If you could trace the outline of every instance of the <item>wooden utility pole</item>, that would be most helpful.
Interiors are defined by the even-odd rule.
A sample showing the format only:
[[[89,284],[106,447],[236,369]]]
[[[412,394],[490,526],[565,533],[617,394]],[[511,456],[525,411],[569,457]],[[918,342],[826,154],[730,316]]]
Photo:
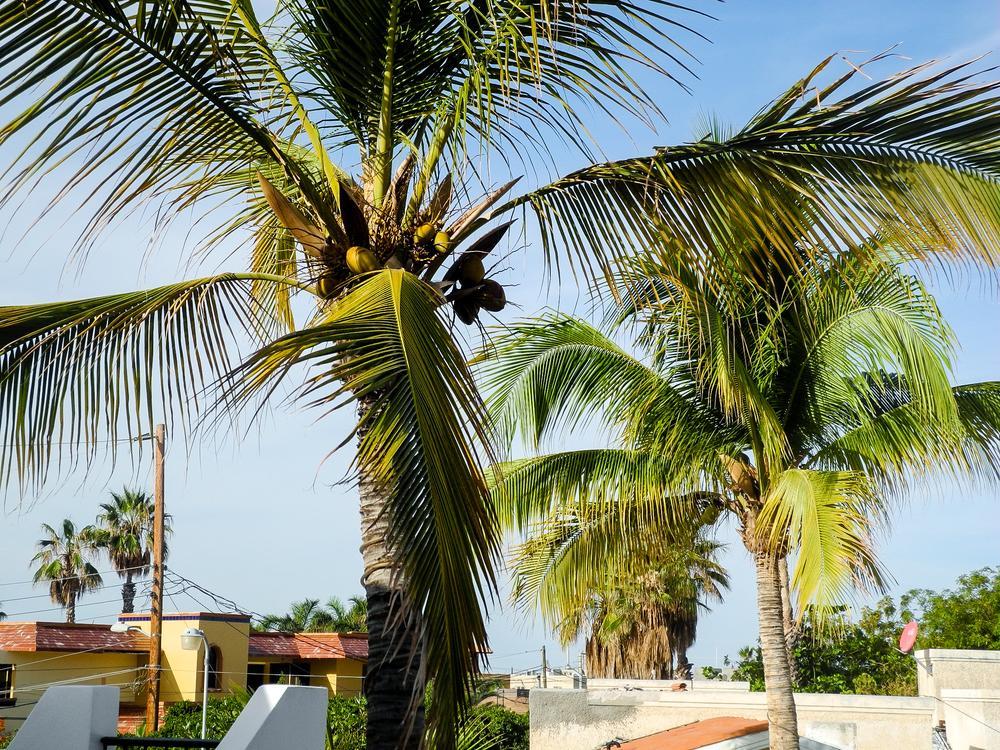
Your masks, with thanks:
[[[547,688],[547,664],[546,647],[543,645],[541,649],[541,688]]]
[[[150,644],[146,717],[146,731],[154,731],[158,730],[159,712],[161,652],[163,581],[164,517],[164,468],[165,428],[163,423],[155,426],[153,438],[155,462],[154,475],[154,508],[152,582],[150,612]]]

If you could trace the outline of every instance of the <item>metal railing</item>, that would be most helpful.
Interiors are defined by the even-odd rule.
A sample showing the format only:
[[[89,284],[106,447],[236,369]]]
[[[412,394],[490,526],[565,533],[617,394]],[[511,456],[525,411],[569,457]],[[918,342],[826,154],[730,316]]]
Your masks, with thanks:
[[[104,748],[117,748],[121,750],[128,748],[155,748],[161,750],[179,750],[192,748],[203,749],[212,749],[217,748],[221,741],[205,739],[137,738],[119,737],[103,737],[100,742]]]

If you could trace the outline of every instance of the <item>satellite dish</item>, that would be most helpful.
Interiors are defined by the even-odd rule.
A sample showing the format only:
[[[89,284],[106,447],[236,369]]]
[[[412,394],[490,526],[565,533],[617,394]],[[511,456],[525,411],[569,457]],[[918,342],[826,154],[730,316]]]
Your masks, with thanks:
[[[902,630],[899,640],[899,650],[903,653],[908,653],[912,650],[916,640],[919,626],[915,620],[911,620]]]

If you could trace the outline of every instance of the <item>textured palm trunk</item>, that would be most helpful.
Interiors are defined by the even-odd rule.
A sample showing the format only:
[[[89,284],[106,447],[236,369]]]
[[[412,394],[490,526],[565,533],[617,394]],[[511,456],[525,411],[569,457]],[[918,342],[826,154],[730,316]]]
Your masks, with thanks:
[[[66,604],[66,622],[71,624],[75,623],[76,617],[76,594],[71,594],[67,597]]]
[[[782,556],[779,562],[779,572],[782,600],[782,611],[785,643],[789,668],[790,681],[793,687],[799,684],[798,666],[794,656],[799,636],[799,629],[794,617],[794,612],[791,601],[790,581],[787,556]]]
[[[420,659],[414,656],[413,646],[416,642],[417,624],[413,618],[405,619],[399,615],[404,593],[404,581],[387,539],[388,521],[385,513],[387,502],[385,489],[362,473],[359,481],[361,520],[361,550],[364,568],[363,582],[367,598],[368,650],[369,654],[364,684],[367,707],[366,750],[415,750],[420,747],[424,724],[423,685],[420,676]],[[418,706],[412,706],[413,695],[419,696]],[[362,404],[362,410],[370,407]]]
[[[677,679],[688,679],[687,668],[688,661],[687,652],[687,644],[681,642],[676,647],[676,666],[674,672],[674,677]]]
[[[133,571],[127,571],[126,580],[122,587],[122,613],[134,613],[134,602],[136,587],[133,581]]]
[[[765,550],[753,551],[755,561],[758,593],[757,597],[761,647],[763,663],[771,750],[799,750],[796,712],[785,635],[782,589],[779,558],[772,552]]]

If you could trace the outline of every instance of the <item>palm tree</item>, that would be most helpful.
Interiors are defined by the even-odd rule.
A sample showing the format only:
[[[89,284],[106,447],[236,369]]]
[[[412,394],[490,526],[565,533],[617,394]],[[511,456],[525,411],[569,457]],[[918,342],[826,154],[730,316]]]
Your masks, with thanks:
[[[327,600],[326,609],[330,617],[329,629],[333,632],[367,632],[367,601],[361,596],[351,596],[346,604],[339,598],[335,596]]]
[[[154,417],[186,426],[205,416],[207,390],[222,422],[273,394],[298,364],[314,366],[297,396],[323,410],[348,402],[357,406],[357,466],[369,632],[368,748],[414,747],[420,738],[423,678],[435,679],[436,740],[449,743],[487,638],[480,601],[493,590],[498,538],[480,464],[491,459],[491,434],[451,320],[470,323],[505,306],[505,291],[483,265],[511,225],[501,221],[517,206],[530,206],[541,223],[547,249],[561,252],[576,271],[591,276],[631,245],[647,245],[684,226],[710,227],[733,213],[762,222],[786,202],[843,207],[823,214],[824,237],[875,230],[889,214],[911,221],[910,239],[968,257],[997,254],[997,225],[972,213],[995,199],[996,87],[968,83],[965,68],[932,77],[914,70],[832,102],[835,86],[812,93],[803,82],[732,141],[703,141],[640,160],[594,166],[537,190],[506,199],[514,184],[486,185],[481,178],[497,160],[516,169],[564,143],[590,153],[578,108],[649,120],[660,111],[631,75],[635,64],[668,76],[686,63],[680,39],[701,15],[680,5],[586,0],[565,7],[544,2],[292,0],[270,25],[260,23],[250,2],[0,0],[0,67],[17,72],[18,83],[0,97],[15,112],[0,128],[0,144],[30,133],[32,148],[9,148],[7,201],[60,164],[80,164],[59,199],[79,197],[91,220],[71,245],[82,254],[108,226],[154,199],[165,222],[192,212],[206,221],[229,217],[206,237],[202,252],[253,235],[248,269],[93,299],[0,309],[0,399],[10,410],[0,424],[0,478],[38,484],[104,446],[115,456],[119,438],[149,431]],[[306,296],[316,312],[296,330],[292,302]]]
[[[703,538],[697,523],[682,530],[670,529],[670,546],[665,549],[662,536],[637,553],[636,546],[623,537],[647,534],[646,524],[623,525],[620,514],[602,509],[590,509],[583,515],[573,509],[562,509],[534,527],[528,539],[517,547],[513,559],[514,601],[525,610],[538,609],[565,646],[586,635],[587,674],[596,677],[669,679],[687,663],[687,649],[694,643],[699,608],[707,607],[708,600],[721,600],[722,590],[728,587],[728,574],[715,560],[720,544]]]
[[[918,483],[945,474],[996,479],[1000,462],[1000,381],[951,387],[948,380],[953,337],[924,285],[898,267],[896,260],[915,260],[874,242],[834,258],[800,255],[795,268],[764,264],[769,284],[736,283],[729,271],[692,273],[673,257],[636,267],[623,285],[617,320],[638,323],[638,358],[588,323],[554,314],[498,332],[483,369],[493,388],[492,406],[507,429],[520,431],[533,447],[596,414],[615,441],[609,447],[540,455],[508,464],[498,489],[501,517],[517,529],[558,513],[602,510],[618,524],[642,532],[617,539],[620,560],[635,552],[642,573],[645,551],[659,537],[670,545],[669,529],[696,519],[733,518],[756,565],[759,619],[772,748],[799,747],[784,621],[791,604],[784,595],[780,569],[794,553],[791,581],[799,610],[825,611],[844,599],[855,585],[878,588],[884,579],[872,545],[872,528],[886,520],[891,499]],[[595,558],[583,552],[561,586],[567,590],[594,575]]]
[[[106,554],[119,577],[125,580],[122,589],[122,613],[133,613],[136,587],[133,578],[148,576],[153,542],[153,522],[155,506],[154,500],[144,492],[125,488],[121,493],[111,492],[112,502],[99,505],[102,511],[97,517],[96,525],[91,532],[91,543]],[[171,532],[170,515],[164,517],[164,560],[168,553],[167,538]]]
[[[298,602],[293,602],[290,612],[284,615],[269,614],[262,618],[257,628],[264,631],[294,632],[321,632],[330,630],[330,613],[320,606],[319,599],[305,599]]]
[[[45,535],[37,544],[38,551],[31,561],[38,564],[33,577],[35,583],[48,583],[52,601],[66,610],[66,623],[75,623],[77,599],[84,593],[100,588],[103,583],[101,576],[89,559],[94,550],[91,540],[93,528],[89,526],[78,530],[70,519],[64,519],[59,531],[47,524],[42,524],[42,530]]]

